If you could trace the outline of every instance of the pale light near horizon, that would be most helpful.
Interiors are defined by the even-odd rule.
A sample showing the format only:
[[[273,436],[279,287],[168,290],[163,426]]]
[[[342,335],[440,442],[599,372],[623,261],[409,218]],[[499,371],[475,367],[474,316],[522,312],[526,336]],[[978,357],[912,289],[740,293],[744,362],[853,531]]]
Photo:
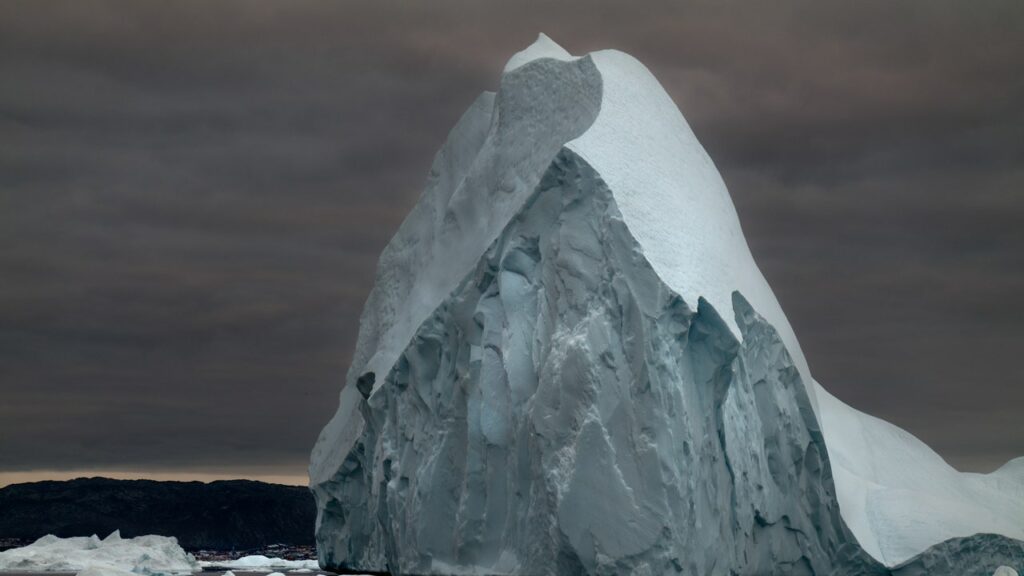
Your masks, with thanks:
[[[220,480],[244,479],[279,484],[302,486],[308,485],[308,474],[302,474],[237,472],[232,474],[229,470],[224,472],[188,471],[142,471],[120,470],[77,469],[75,470],[35,470],[0,472],[0,488],[13,484],[51,480],[56,481],[69,480],[77,478],[98,477],[126,480],[143,479],[165,481],[192,481],[209,482]]]

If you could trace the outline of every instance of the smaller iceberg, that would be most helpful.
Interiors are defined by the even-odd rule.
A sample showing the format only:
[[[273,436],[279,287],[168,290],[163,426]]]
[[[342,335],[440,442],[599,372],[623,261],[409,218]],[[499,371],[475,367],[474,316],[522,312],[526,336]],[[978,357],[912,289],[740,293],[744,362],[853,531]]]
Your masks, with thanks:
[[[205,569],[221,569],[251,571],[256,570],[268,570],[273,569],[277,570],[300,571],[310,572],[319,569],[318,561],[314,559],[300,560],[289,560],[261,555],[248,555],[235,560],[202,562],[198,564]]]
[[[89,575],[130,573],[148,576],[169,576],[182,573],[190,573],[199,569],[199,564],[192,555],[187,553],[180,547],[176,538],[154,535],[149,535],[132,538],[122,538],[118,530],[103,539],[96,536],[63,538],[48,534],[27,546],[0,552],[0,571],[49,572],[79,572]]]

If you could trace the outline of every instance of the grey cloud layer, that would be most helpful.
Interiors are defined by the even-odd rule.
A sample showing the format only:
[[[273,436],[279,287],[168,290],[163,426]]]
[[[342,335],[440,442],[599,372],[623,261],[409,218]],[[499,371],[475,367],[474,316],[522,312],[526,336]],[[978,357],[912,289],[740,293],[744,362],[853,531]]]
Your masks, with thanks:
[[[1022,370],[1015,354],[1024,342],[1024,165],[1024,11],[1017,2],[732,4],[490,3],[181,2],[169,5],[92,2],[0,4],[0,422],[0,466],[6,469],[115,466],[294,465],[299,471],[318,430],[333,411],[377,254],[416,199],[433,155],[457,117],[481,89],[494,89],[503,60],[544,31],[575,53],[608,47],[623,49],[644,60],[678,102],[728,182],[753,250],[793,323],[817,378],[844,400],[911,429],[958,465],[983,470],[1024,451]]]

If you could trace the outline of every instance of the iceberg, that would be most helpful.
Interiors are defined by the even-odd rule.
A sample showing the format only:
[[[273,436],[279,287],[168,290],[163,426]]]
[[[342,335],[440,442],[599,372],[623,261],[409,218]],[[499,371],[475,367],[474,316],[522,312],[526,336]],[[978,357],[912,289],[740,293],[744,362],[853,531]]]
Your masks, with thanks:
[[[1000,566],[1024,565],[1024,466],[1017,460],[991,475],[960,474],[914,436],[843,404],[814,380],[791,326],[750,253],[734,206],[719,173],[672,100],[641,62],[611,49],[576,58],[544,36],[508,61],[497,92],[482,93],[459,120],[434,160],[423,194],[380,257],[375,283],[364,308],[357,345],[336,413],[318,438],[310,463],[310,485],[316,499],[319,564],[327,569],[405,574],[991,574]]]
[[[39,572],[79,572],[87,574],[115,574],[130,573],[149,576],[168,576],[196,571],[199,566],[194,557],[184,551],[173,537],[150,535],[122,539],[118,530],[101,540],[98,536],[63,538],[47,535],[27,546],[0,552],[0,571]]]

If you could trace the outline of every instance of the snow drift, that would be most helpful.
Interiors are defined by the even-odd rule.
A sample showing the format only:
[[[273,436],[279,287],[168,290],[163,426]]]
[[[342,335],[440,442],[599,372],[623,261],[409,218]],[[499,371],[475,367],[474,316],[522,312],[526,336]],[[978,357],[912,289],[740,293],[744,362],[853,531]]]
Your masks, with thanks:
[[[719,174],[668,95],[641,63],[617,51],[601,51],[576,59],[544,36],[507,63],[498,92],[482,94],[456,125],[434,162],[423,196],[380,257],[376,282],[363,313],[358,344],[338,409],[314,447],[309,476],[318,505],[317,538],[321,565],[330,568],[417,574],[765,574],[909,574],[927,564],[932,573],[991,574],[1001,564],[1024,564],[1024,475],[1017,464],[988,476],[957,473],[911,435],[841,404],[814,381],[789,323],[749,252],[732,202]]]
[[[125,539],[120,537],[118,530],[101,540],[95,535],[88,537],[60,538],[52,535],[44,536],[28,546],[0,552],[0,571],[40,572],[45,571],[74,572],[81,571],[91,574],[111,574],[127,572],[144,575],[158,576],[193,572],[200,567],[193,556],[184,552],[175,538],[151,535]]]

